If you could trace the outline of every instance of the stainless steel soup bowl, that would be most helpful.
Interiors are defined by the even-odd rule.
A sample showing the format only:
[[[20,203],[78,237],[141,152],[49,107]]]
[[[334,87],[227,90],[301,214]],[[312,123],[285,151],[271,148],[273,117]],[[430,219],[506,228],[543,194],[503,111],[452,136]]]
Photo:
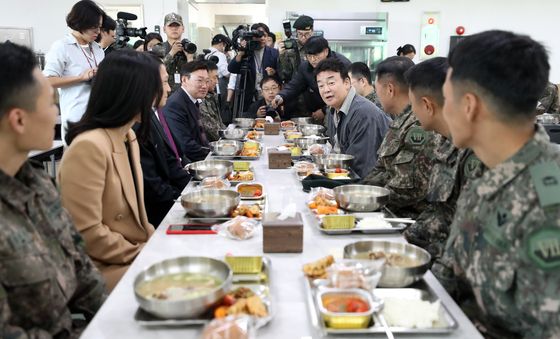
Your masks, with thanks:
[[[243,146],[243,142],[235,140],[220,140],[209,143],[212,150],[215,155],[224,156],[234,156],[238,154],[242,150]]]
[[[204,160],[185,165],[185,169],[191,173],[196,180],[201,180],[207,177],[215,176],[219,177],[224,178],[228,176],[232,173],[233,169],[233,164],[231,161],[223,160]]]
[[[228,264],[222,261],[212,258],[191,256],[193,257],[181,257],[165,260],[152,265],[145,269],[137,275],[134,281],[134,291],[136,299],[142,309],[160,318],[195,318],[203,314],[207,311],[215,304],[231,289],[232,283],[232,271]],[[193,298],[173,301],[147,298],[138,293],[137,288],[141,283],[149,281],[159,277],[179,273],[198,273],[210,275],[222,281],[220,285],[207,294]]]
[[[380,209],[386,205],[389,199],[390,191],[386,188],[375,186],[354,184],[356,185],[345,185],[336,187],[333,189],[336,201],[340,207],[346,210],[356,212],[371,212]]]
[[[234,121],[235,125],[236,125],[241,128],[252,128],[255,124],[255,120],[251,118],[235,118]]]
[[[196,217],[208,218],[221,217],[228,217],[239,204],[240,200],[240,195],[237,191],[222,189],[206,189],[202,190],[192,191],[181,196],[181,204],[189,215]]]
[[[405,243],[386,241],[359,241],[348,245],[344,247],[344,258],[349,259],[369,259],[369,252],[375,252],[394,253],[418,261],[418,265],[413,267],[396,267],[385,264],[378,286],[383,287],[399,288],[408,286],[421,279],[430,266],[431,256],[427,251],[417,246],[411,244]]]

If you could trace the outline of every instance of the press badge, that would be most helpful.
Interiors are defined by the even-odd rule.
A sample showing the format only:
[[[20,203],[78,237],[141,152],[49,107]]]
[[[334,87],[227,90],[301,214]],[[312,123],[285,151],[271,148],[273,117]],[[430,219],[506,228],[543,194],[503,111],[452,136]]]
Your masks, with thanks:
[[[179,73],[175,73],[174,76],[174,80],[175,84],[181,84],[181,78]]]

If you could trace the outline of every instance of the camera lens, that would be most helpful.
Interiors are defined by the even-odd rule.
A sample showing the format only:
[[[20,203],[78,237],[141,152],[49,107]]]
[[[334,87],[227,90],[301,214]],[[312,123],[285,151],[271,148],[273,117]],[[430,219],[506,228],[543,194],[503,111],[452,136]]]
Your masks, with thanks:
[[[181,42],[182,45],[184,50],[189,54],[193,54],[196,53],[197,49],[197,46],[193,43],[191,42],[187,39],[183,39]]]

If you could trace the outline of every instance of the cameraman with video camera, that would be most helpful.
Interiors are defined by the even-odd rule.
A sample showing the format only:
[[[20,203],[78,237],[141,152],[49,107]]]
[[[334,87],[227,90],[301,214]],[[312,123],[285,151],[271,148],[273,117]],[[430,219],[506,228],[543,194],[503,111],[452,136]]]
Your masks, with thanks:
[[[165,51],[164,63],[169,77],[168,81],[171,88],[171,93],[181,87],[181,80],[180,71],[182,66],[188,62],[194,61],[197,48],[198,47],[187,39],[180,40],[184,31],[183,19],[178,13],[168,13],[164,19],[164,31],[167,37],[167,41],[163,44]]]
[[[266,46],[266,40],[269,29],[264,23],[256,23],[251,26],[250,31],[245,30],[245,26],[238,27],[233,33],[233,46],[237,53],[236,57],[229,64],[228,69],[230,73],[241,74],[238,78],[238,86],[236,86],[236,99],[238,102],[238,111],[233,113],[238,116],[242,113],[247,111],[248,107],[261,96],[260,82],[265,75],[272,76],[277,73],[278,50]],[[242,66],[246,62],[247,67],[246,79],[242,71]],[[245,93],[242,95],[238,94]]]

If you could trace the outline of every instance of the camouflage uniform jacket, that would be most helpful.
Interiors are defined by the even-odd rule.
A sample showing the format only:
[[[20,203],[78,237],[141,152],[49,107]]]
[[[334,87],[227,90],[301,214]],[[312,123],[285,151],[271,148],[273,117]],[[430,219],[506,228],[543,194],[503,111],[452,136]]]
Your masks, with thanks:
[[[427,193],[429,178],[433,161],[433,151],[446,140],[441,136],[431,132],[427,132],[422,129],[419,122],[413,113],[409,105],[392,123],[378,151],[378,161],[376,167],[362,180],[363,184],[386,187],[392,191],[388,207],[399,216],[405,216],[416,217],[426,206],[425,198]]]
[[[364,97],[369,100],[373,103],[383,111],[383,108],[376,93],[375,88],[371,93]]]
[[[452,263],[456,277],[456,284],[462,293],[469,296],[465,305],[470,301],[477,308],[472,312],[473,320],[487,337],[560,338],[560,154],[554,149],[542,127],[538,127],[535,136],[510,158],[492,169],[488,169],[480,178],[471,182],[461,194],[444,257],[446,263]]]
[[[459,149],[454,146],[451,140],[447,139],[440,147],[434,150],[434,162],[431,171],[426,199],[428,204],[416,219],[416,223],[407,228],[404,234],[408,241],[427,250],[431,255],[433,260],[442,257],[455,211],[457,200],[462,189],[467,181],[480,177],[485,167],[470,149]]]
[[[280,78],[284,83],[288,83],[293,77],[298,70],[300,64],[306,60],[306,57],[304,51],[304,47],[298,40],[297,42],[300,58],[300,62],[298,62],[295,49],[286,50],[283,54],[279,55],[278,62],[278,74]],[[297,103],[293,104],[293,111],[291,117],[306,117],[310,115],[306,106],[305,101],[304,94],[300,94],[297,98]]]
[[[171,88],[170,94],[174,92],[181,87],[180,78],[180,71],[182,66],[188,62],[186,55],[182,51],[177,53],[173,56],[170,55],[169,52],[171,48],[168,42],[165,42],[164,45],[166,53],[163,61],[167,71],[169,77],[168,82]],[[176,75],[179,76],[178,83],[175,82]]]
[[[549,82],[545,89],[543,94],[539,100],[537,106],[537,114],[549,113],[553,113],[560,114],[560,104],[559,91],[557,85]]]
[[[222,121],[220,113],[219,104],[219,97],[217,94],[209,92],[205,98],[200,105],[200,113],[201,123],[204,130],[209,141],[216,141],[220,139],[219,131],[225,129],[226,127]]]
[[[0,338],[73,338],[78,337],[85,324],[80,325],[72,322],[71,313],[83,313],[88,321],[103,303],[105,290],[102,277],[86,254],[82,238],[74,226],[67,211],[62,208],[59,194],[50,177],[42,170],[41,165],[26,162],[15,177],[11,177],[0,171],[0,263]]]

